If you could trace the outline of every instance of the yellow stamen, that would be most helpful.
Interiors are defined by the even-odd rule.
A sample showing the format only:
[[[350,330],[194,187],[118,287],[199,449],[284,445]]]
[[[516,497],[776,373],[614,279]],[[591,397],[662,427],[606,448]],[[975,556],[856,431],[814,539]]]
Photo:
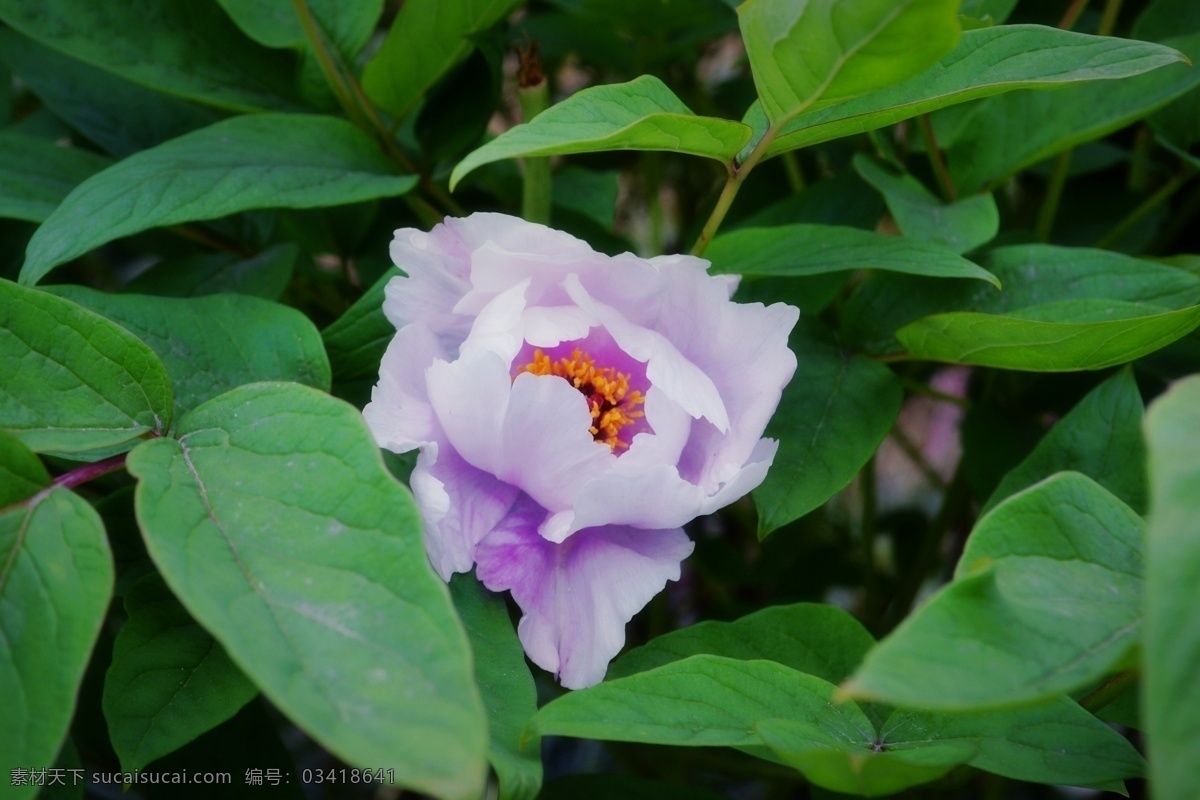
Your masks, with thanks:
[[[536,375],[554,375],[566,379],[586,397],[593,422],[590,430],[595,440],[607,444],[613,450],[629,448],[629,443],[620,438],[620,431],[644,416],[644,412],[635,409],[646,401],[643,393],[629,388],[629,375],[610,367],[596,367],[594,359],[577,348],[568,356],[554,361],[541,350],[536,349],[531,362],[519,368],[518,374],[526,372]]]

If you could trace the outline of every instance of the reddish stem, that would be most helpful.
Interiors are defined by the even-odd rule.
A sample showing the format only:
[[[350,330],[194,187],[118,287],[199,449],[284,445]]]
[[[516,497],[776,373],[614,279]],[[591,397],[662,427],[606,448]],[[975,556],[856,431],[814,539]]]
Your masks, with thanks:
[[[112,472],[116,471],[124,467],[127,454],[123,453],[118,455],[79,467],[55,478],[51,486],[70,489]]]

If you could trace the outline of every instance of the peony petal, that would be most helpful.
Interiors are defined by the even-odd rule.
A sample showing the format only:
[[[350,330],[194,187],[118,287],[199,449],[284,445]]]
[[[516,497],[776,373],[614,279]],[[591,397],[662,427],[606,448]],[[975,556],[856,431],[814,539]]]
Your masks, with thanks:
[[[477,351],[485,351],[496,353],[506,365],[511,362],[523,345],[522,316],[526,306],[525,294],[531,281],[525,280],[497,295],[479,312],[466,339],[459,349],[460,354],[467,354]]]
[[[583,485],[600,474],[616,460],[609,447],[595,441],[589,430],[592,421],[584,396],[565,380],[556,376],[538,376],[523,372],[513,381],[508,411],[503,426],[503,463],[496,472],[499,477],[518,486],[545,508],[554,511],[569,510]]]
[[[517,629],[527,654],[536,664],[557,675],[563,686],[577,690],[601,682],[610,660],[618,654],[624,643],[626,623],[671,580],[679,580],[681,562],[694,548],[682,530],[641,530],[619,526],[584,530],[561,544],[550,543],[535,532],[544,511],[526,497],[517,502],[509,516],[480,542],[476,549],[477,575],[491,591],[510,591],[524,613]]]
[[[502,429],[511,389],[511,381],[507,365],[499,356],[487,351],[478,351],[461,357],[453,362],[436,360],[426,369],[425,376],[430,402],[450,444],[470,465],[501,477],[497,468],[501,465]]]
[[[440,347],[432,332],[422,323],[414,323],[400,330],[391,341],[382,359],[379,383],[372,389],[372,399],[363,410],[363,416],[379,446],[397,453],[406,452],[435,439],[440,428],[430,404],[423,375],[429,365],[442,356]]]
[[[422,449],[411,477],[410,484],[422,515],[426,548],[431,562],[443,579],[449,581],[453,573],[470,571],[473,565],[475,545],[507,515],[519,493],[517,489],[468,464],[449,447],[441,448],[435,443]]]
[[[659,333],[632,323],[616,310],[593,299],[576,276],[571,275],[563,282],[570,296],[583,309],[597,319],[625,353],[646,364],[646,376],[651,384],[663,390],[671,399],[695,418],[706,418],[721,431],[728,430],[729,420],[725,405],[713,381],[694,364],[682,355],[672,342]]]

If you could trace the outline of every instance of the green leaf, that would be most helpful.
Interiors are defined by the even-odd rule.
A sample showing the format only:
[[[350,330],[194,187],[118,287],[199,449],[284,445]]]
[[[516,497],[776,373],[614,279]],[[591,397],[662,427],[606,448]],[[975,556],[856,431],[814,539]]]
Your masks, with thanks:
[[[149,553],[177,597],[279,709],[339,758],[359,767],[395,766],[398,783],[438,797],[472,798],[482,791],[486,751],[485,714],[472,678],[468,644],[443,584],[434,576],[424,551],[418,514],[410,496],[386,471],[369,432],[355,408],[312,389],[293,384],[264,383],[233,390],[197,408],[178,425],[179,439],[157,439],[142,444],[129,456],[127,467],[139,480],[135,504]]]
[[[517,637],[503,597],[489,592],[471,575],[454,575],[449,587],[455,606],[471,643],[476,679],[486,708],[490,740],[489,760],[499,779],[499,797],[505,800],[532,800],[537,797],[542,784],[542,768],[539,736],[522,743],[521,732],[537,709],[537,695],[532,676],[526,664],[523,648]]]
[[[887,367],[858,355],[846,355],[829,345],[807,340],[797,348],[798,367],[794,377],[784,392],[778,410],[768,425],[766,436],[780,440],[780,447],[767,478],[753,493],[759,516],[759,538],[817,508],[850,483],[887,434],[899,412],[903,394],[898,379]]]
[[[967,761],[971,766],[1016,780],[1052,784],[1093,785],[1139,776],[1144,771],[1144,761],[1135,748],[1121,735],[1068,698],[1060,697],[1039,706],[977,713],[954,713],[908,710],[897,710],[884,725],[881,739],[888,748],[922,748],[930,741],[974,745],[974,751]]]
[[[1197,536],[1197,520],[1200,516],[1200,466],[1195,455],[1200,444],[1200,378],[1192,377],[1176,384],[1151,405],[1146,420],[1151,496],[1151,512],[1148,536],[1147,592],[1143,706],[1150,757],[1150,779],[1160,800],[1185,800],[1200,784],[1200,685],[1196,680],[1197,655],[1200,651],[1200,608],[1195,601],[1194,588],[1200,578],[1200,540]]]
[[[292,0],[216,0],[242,31],[260,44],[273,48],[302,47],[307,46],[307,38]],[[373,33],[382,11],[383,0],[306,0],[306,5],[314,20],[321,30],[332,42],[347,63],[351,63]]]
[[[292,87],[291,62],[282,54],[262,49],[246,38],[214,3],[163,3],[156,0],[126,0],[116,3],[98,3],[87,0],[0,0],[0,19],[22,33],[54,49],[146,86],[232,110],[295,109],[300,107]]]
[[[404,274],[394,267],[390,267],[344,314],[322,331],[323,340],[331,361],[334,378],[341,381],[378,376],[380,363],[388,344],[395,335],[396,329],[384,315],[382,307],[386,285],[392,278]]]
[[[1076,145],[1097,139],[1144,117],[1200,84],[1200,71],[1185,64],[1172,64],[1147,75],[1131,77],[1114,84],[1101,83],[1068,87],[1052,94],[1024,92],[995,97],[934,116],[939,142],[943,143],[953,182],[960,191],[970,192],[994,185],[1016,171]],[[1200,44],[1200,33],[1187,39],[1173,40],[1172,44],[1184,50]],[[950,138],[942,135],[947,129],[956,131]]]
[[[1188,0],[1156,0],[1149,4],[1135,22],[1131,34],[1133,38],[1159,42],[1169,41],[1185,33],[1200,33],[1200,8]],[[1188,148],[1200,139],[1200,88],[1192,90],[1150,117],[1149,123],[1159,135],[1181,148]],[[1195,62],[1200,59],[1200,40],[1193,38],[1190,46],[1184,48],[1186,54]]]
[[[1009,496],[1060,471],[1074,471],[1086,474],[1135,510],[1144,510],[1146,499],[1144,468],[1145,450],[1141,431],[1144,406],[1131,370],[1123,369],[1096,387],[1050,430],[1033,451],[1019,466],[1006,474],[983,508],[983,514]]]
[[[991,19],[994,24],[1000,24],[1005,21],[1017,4],[1017,0],[963,0],[959,9],[960,14],[976,19]]]
[[[982,263],[1003,282],[1004,289],[1001,293],[982,286],[888,274],[873,274],[851,298],[843,315],[849,339],[877,353],[896,349],[894,331],[921,317],[949,311],[973,311],[1012,316],[1020,315],[1027,309],[1052,301],[1099,300],[1144,304],[1149,315],[1164,308],[1177,309],[1200,303],[1200,279],[1186,270],[1107,251],[1034,244],[1000,247],[987,253]]]
[[[118,446],[151,432],[164,434],[171,420],[172,394],[167,373],[161,361],[148,346],[114,323],[67,300],[0,280],[0,426],[37,452],[78,453]]]
[[[963,709],[1031,703],[1073,690],[1103,676],[1137,642],[1142,586],[1141,520],[1131,509],[1089,478],[1077,473],[1060,473],[1004,501],[977,523],[956,570],[955,578],[871,651],[843,691],[846,696],[928,708]]]
[[[0,618],[0,693],[5,699],[4,725],[0,727],[0,751],[10,765],[52,765],[66,735],[76,706],[76,696],[108,606],[114,581],[112,561],[100,518],[85,500],[65,489],[57,488],[36,495],[28,502],[0,511],[0,601],[5,613]],[[9,786],[5,796],[18,800],[35,796],[37,786]]]
[[[1185,60],[1175,49],[1154,44],[1080,34],[1034,25],[1010,25],[963,32],[957,47],[929,70],[892,87],[797,117],[783,129],[768,151],[768,156],[879,128],[932,111],[971,100],[1020,89],[1055,88],[1086,81],[1107,81],[1125,78]],[[1114,86],[1102,83],[1103,91],[1112,91]]]
[[[650,150],[680,152],[730,162],[750,139],[751,129],[740,122],[696,115],[656,77],[642,76],[627,83],[598,86],[582,90],[544,111],[531,121],[512,128],[471,153],[453,169],[449,183],[452,189],[471,171],[485,164],[509,158],[623,150]]]
[[[51,483],[51,479],[40,459],[17,439],[0,429],[0,510],[26,499]]]
[[[219,118],[210,110],[153,90],[59,53],[9,29],[0,31],[0,56],[49,109],[92,141],[118,156],[125,156],[213,123]]]
[[[944,278],[970,278],[984,280],[999,288],[1001,284],[994,275],[944,247],[911,238],[890,236],[841,226],[795,224],[769,228],[747,228],[735,230],[717,237],[706,252],[714,273],[733,273],[751,277],[806,276],[865,268]]]
[[[821,742],[873,742],[873,724],[854,703],[833,704],[833,684],[770,661],[732,659],[709,655],[696,655],[663,666],[564,695],[541,708],[527,728],[527,733],[687,746],[753,746],[763,744],[754,728],[760,720],[785,717],[803,725],[811,737]]]
[[[864,154],[857,154],[853,161],[854,169],[882,194],[897,225],[905,236],[940,245],[957,254],[971,251],[993,239],[999,231],[999,214],[994,198],[990,193],[971,196],[953,203],[944,204],[911,175],[898,175]]]
[[[890,795],[910,787],[935,780],[973,755],[975,748],[968,742],[934,743],[911,749],[880,750],[847,743],[833,746],[824,741],[814,741],[806,725],[789,720],[769,719],[757,724],[757,730],[766,745],[785,763],[802,772],[812,782],[828,790],[869,797]]]
[[[413,176],[399,176],[369,137],[347,121],[313,115],[259,114],[232,118],[129,157],[81,184],[39,228],[30,242],[21,275],[22,283],[33,284],[54,267],[110,241],[158,226],[211,219],[257,208],[312,208],[404,194],[417,182]]]
[[[200,404],[232,388],[249,383],[272,380],[293,381],[325,390],[330,386],[330,366],[318,332],[309,319],[297,310],[251,296],[224,294],[192,298],[166,298],[125,294],[110,294],[76,286],[54,286],[47,289],[116,322],[150,346],[162,360],[173,387],[176,419]]]
[[[847,612],[834,606],[809,603],[768,607],[731,622],[706,621],[656,637],[647,644],[628,651],[611,665],[607,674],[611,680],[646,671],[699,654],[710,654],[742,660],[770,660],[836,684],[848,677],[874,643],[873,637]]]
[[[960,34],[956,0],[827,0],[817,3],[796,3],[783,0],[749,0],[738,7],[739,22],[758,93],[768,119],[777,127],[804,110],[819,108],[890,86],[925,71],[954,48]],[[921,41],[921,47],[912,47],[913,41]]]
[[[1200,306],[1177,311],[1127,318],[1088,322],[1056,322],[965,312],[931,316],[909,324],[895,334],[912,358],[1031,371],[1070,371],[1100,369],[1132,361],[1170,344],[1200,326]],[[1124,311],[1120,303],[1107,303],[1107,310]]]
[[[116,636],[111,663],[105,675],[103,706],[112,744],[125,771],[139,770],[158,758],[172,752],[231,717],[257,694],[257,690],[230,660],[218,643],[188,615],[157,575],[144,577],[125,594],[124,603],[128,618]]]
[[[519,0],[407,0],[397,15],[381,48],[364,69],[362,81],[363,89],[372,101],[393,115],[404,116],[436,81],[470,52],[474,45],[472,39],[493,26],[520,5]]]
[[[107,159],[88,152],[17,134],[0,132],[0,217],[35,222],[41,222],[49,216],[68,193],[84,180],[110,164]]]
[[[291,280],[299,249],[294,243],[284,243],[269,248],[251,258],[243,258],[235,254],[217,253],[190,256],[162,263],[139,275],[124,287],[125,292],[172,297],[195,297],[223,293],[232,293],[252,295],[271,300],[279,299]]]

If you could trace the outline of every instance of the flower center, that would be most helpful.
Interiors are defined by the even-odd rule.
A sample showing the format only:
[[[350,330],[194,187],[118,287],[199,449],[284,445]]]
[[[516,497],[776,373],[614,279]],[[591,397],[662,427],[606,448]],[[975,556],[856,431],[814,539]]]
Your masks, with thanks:
[[[636,409],[646,401],[642,392],[629,389],[629,375],[610,367],[597,367],[593,358],[579,349],[574,349],[570,356],[554,361],[538,348],[533,354],[533,361],[519,368],[516,373],[527,372],[536,375],[555,375],[567,380],[587,398],[592,420],[590,431],[596,441],[606,444],[614,451],[630,447],[620,436],[622,429],[633,424],[635,420],[644,417],[644,412]]]

